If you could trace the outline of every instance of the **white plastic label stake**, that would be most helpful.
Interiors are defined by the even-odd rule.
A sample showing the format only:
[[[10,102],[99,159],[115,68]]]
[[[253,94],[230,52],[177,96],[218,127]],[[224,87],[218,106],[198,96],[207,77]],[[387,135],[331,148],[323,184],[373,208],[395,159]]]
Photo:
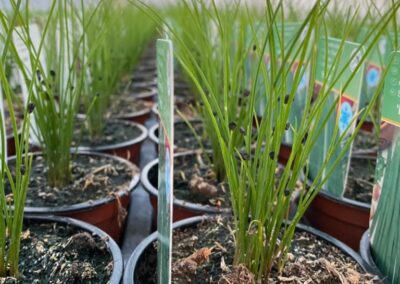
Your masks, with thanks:
[[[158,194],[158,212],[157,219],[158,241],[159,246],[157,260],[158,284],[164,284],[171,283],[172,235],[172,219],[173,187],[173,147],[174,143],[173,120],[174,74],[173,69],[173,49],[171,40],[161,39],[157,40],[157,65],[158,93],[159,99],[158,104],[160,117],[159,150]]]

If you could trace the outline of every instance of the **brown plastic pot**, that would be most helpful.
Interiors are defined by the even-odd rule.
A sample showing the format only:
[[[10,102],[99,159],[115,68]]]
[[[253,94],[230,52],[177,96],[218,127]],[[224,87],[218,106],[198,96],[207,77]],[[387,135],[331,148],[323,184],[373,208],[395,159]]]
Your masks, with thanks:
[[[13,133],[6,136],[7,146],[7,156],[11,156],[15,155],[16,151],[15,144],[15,138]],[[21,133],[20,129],[18,132],[18,135],[22,134]]]
[[[59,223],[73,227],[78,228],[91,234],[99,236],[105,243],[112,258],[112,273],[110,277],[109,284],[120,284],[123,274],[123,261],[121,251],[118,246],[112,238],[110,238],[108,234],[98,228],[87,223],[75,219],[64,217],[48,215],[39,216],[35,215],[24,215],[24,223],[52,223],[54,222]]]
[[[173,221],[175,222],[187,218],[207,214],[224,214],[232,212],[227,208],[221,208],[205,205],[194,203],[174,198],[173,203]],[[154,224],[157,224],[157,214],[158,194],[158,190],[155,186],[158,173],[158,159],[155,159],[146,165],[143,170],[141,176],[141,182],[145,190],[149,193],[152,206],[155,213],[153,216],[153,220]],[[174,155],[174,159],[178,159],[183,156],[190,155],[194,155],[196,154],[195,150],[190,152],[180,153]]]
[[[140,165],[140,151],[142,143],[147,139],[148,133],[147,129],[142,125],[137,123],[121,120],[117,120],[119,124],[124,124],[132,126],[133,125],[141,131],[140,135],[129,140],[124,142],[109,145],[93,147],[87,146],[82,145],[78,147],[78,150],[84,152],[97,152],[109,154],[115,156],[126,159],[135,164]]]
[[[154,144],[158,145],[159,143],[158,131],[159,129],[159,124],[154,124],[149,130],[149,138]],[[201,119],[190,119],[189,122],[192,123],[201,123]],[[174,125],[179,124],[186,124],[186,122],[182,120],[178,120],[174,122]],[[174,145],[174,149],[177,151],[179,151],[179,149],[175,143]],[[157,109],[154,109],[153,111],[158,117],[158,113]],[[156,150],[158,154],[158,147],[156,147]]]
[[[126,113],[115,115],[112,116],[113,119],[119,119],[133,122],[138,123],[144,125],[146,121],[150,118],[151,112],[151,108],[149,107],[147,107],[143,109],[142,110],[134,112]]]
[[[369,223],[370,205],[368,204],[356,201],[346,198],[338,198],[321,190],[312,202],[305,215],[306,220],[308,221],[310,225],[324,232],[329,234],[343,242],[357,251],[360,241],[363,234],[368,228]]]
[[[118,201],[115,195],[105,197],[97,200],[93,200],[71,205],[56,207],[32,207],[26,206],[24,212],[27,214],[42,215],[53,215],[74,218],[88,223],[98,227],[107,233],[116,241],[120,241],[124,230],[124,225],[118,222],[121,212],[121,207],[127,210],[130,200],[130,196],[132,192],[139,183],[139,174],[135,174],[132,178],[130,183],[126,190],[121,190],[117,193]],[[128,161],[124,159],[106,154],[99,153],[79,152],[78,155],[106,156],[126,165],[134,170],[134,166]],[[40,155],[42,154],[37,152],[32,155]],[[11,160],[16,158],[14,156],[8,159]]]
[[[130,87],[131,96],[132,94],[135,98],[140,99],[147,101],[154,102],[156,98],[157,94],[157,90],[156,88],[151,86],[141,87],[135,87],[134,85]]]
[[[338,248],[342,252],[349,257],[359,264],[362,269],[366,272],[372,274],[376,271],[365,261],[352,249],[345,244],[334,238],[326,234],[311,227],[306,226],[299,223],[296,227],[296,231],[305,232],[312,234],[332,245]],[[123,284],[134,284],[138,273],[140,273],[139,271],[135,271],[138,265],[142,260],[142,257],[146,250],[148,250],[157,240],[158,236],[158,232],[154,232],[140,243],[133,252],[129,259],[125,269],[123,280]],[[211,216],[199,216],[179,221],[173,224],[173,230],[183,229],[192,227],[208,218],[211,218]]]

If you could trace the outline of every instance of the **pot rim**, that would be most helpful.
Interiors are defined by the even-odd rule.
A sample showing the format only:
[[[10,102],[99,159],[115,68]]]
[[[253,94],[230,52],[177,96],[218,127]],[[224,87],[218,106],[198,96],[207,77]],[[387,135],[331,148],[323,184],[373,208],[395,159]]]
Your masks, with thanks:
[[[132,118],[134,118],[148,114],[151,112],[151,107],[146,107],[141,110],[134,112],[129,112],[116,115],[111,116],[111,118],[116,119],[126,120]]]
[[[300,223],[296,225],[296,230],[301,230],[312,234],[334,246],[341,250],[342,252],[350,257],[357,262],[364,271],[368,273],[373,273],[375,272],[371,266],[364,260],[351,248],[342,242],[331,236],[312,227]],[[157,240],[158,234],[157,230],[150,235],[143,240],[134,250],[131,255],[125,267],[124,275],[123,280],[123,284],[130,284],[134,283],[134,275],[136,266],[145,249],[152,243]],[[206,220],[210,218],[216,217],[216,215],[205,215],[201,216],[197,216],[189,218],[173,223],[172,230],[182,227],[192,225],[199,222]]]
[[[50,215],[43,215],[39,216],[32,214],[25,214],[24,219],[29,219],[34,221],[55,222],[74,226],[96,235],[103,239],[106,244],[113,259],[113,270],[108,283],[119,283],[123,275],[123,262],[122,255],[121,251],[115,241],[106,233],[97,227],[82,221],[75,219],[67,217]]]
[[[121,124],[136,126],[134,127],[138,128],[141,132],[141,134],[136,137],[126,141],[118,143],[100,146],[79,146],[72,149],[78,149],[78,151],[87,152],[94,151],[94,152],[98,151],[102,151],[116,149],[124,148],[132,145],[141,143],[142,142],[146,139],[148,135],[148,131],[147,128],[140,124],[135,122],[119,119],[111,119],[108,121],[117,122]]]
[[[156,144],[159,144],[159,139],[157,135],[156,136],[156,132],[159,128],[159,123],[155,124],[151,127],[149,129],[149,137],[152,142]],[[192,118],[188,120],[191,123],[202,123],[202,120],[199,118]],[[178,119],[174,121],[174,125],[177,124],[182,124],[182,123],[186,124],[186,122],[185,121],[181,119]],[[155,104],[152,109],[152,112],[158,116],[157,112],[153,108],[157,106],[158,105]],[[174,148],[176,148],[176,146],[174,143]]]
[[[370,240],[369,233],[369,229],[364,232],[360,241],[360,249],[359,247],[360,254],[362,258],[371,268],[375,274],[379,276],[382,280],[382,284],[390,284],[390,281],[385,277],[376,264],[373,258],[371,251]]]
[[[131,95],[138,99],[147,99],[153,97],[155,97],[157,94],[157,88],[156,88],[153,86],[138,87],[139,90],[135,90],[135,87],[134,89],[132,84],[131,87],[129,90],[130,95]]]
[[[219,208],[186,201],[180,199],[174,198],[173,201],[174,206],[184,208],[191,211],[204,213],[217,214],[222,214],[231,212],[230,208]],[[141,182],[145,190],[153,197],[158,198],[158,189],[153,186],[150,181],[148,177],[149,171],[158,163],[159,159],[157,158],[148,163],[143,169],[141,175]],[[178,157],[189,155],[194,155],[200,151],[188,151],[174,154],[174,159]]]
[[[355,200],[342,196],[343,197],[338,197],[324,190],[324,186],[318,193],[318,195],[320,194],[326,198],[334,202],[351,207],[359,208],[364,209],[369,211],[371,207],[369,203],[366,203]],[[371,160],[376,158],[371,156],[365,155],[354,155],[356,156],[352,156],[352,158],[359,159],[369,159]],[[307,178],[307,185],[310,185],[311,181],[311,178]]]
[[[55,207],[33,207],[27,206],[23,209],[25,214],[62,214],[75,212],[88,211],[101,206],[115,201],[116,197],[112,195],[109,195],[102,198],[95,200],[90,200],[83,202],[70,205],[59,206]],[[134,169],[134,164],[122,158],[107,154],[104,153],[79,151],[72,154],[83,155],[90,155],[110,158],[115,160],[128,166],[129,168]],[[131,180],[126,190],[121,190],[116,192],[120,198],[125,196],[129,196],[137,186],[140,180],[140,172],[131,177]],[[33,152],[32,155],[42,155],[42,152]],[[15,159],[15,155],[7,159],[8,161]]]

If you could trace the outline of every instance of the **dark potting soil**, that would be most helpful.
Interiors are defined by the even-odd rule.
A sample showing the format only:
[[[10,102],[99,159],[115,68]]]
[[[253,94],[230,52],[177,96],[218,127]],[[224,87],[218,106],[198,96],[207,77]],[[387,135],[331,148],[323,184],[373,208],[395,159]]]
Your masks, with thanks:
[[[375,179],[375,174],[376,162],[375,158],[364,158],[360,157],[354,158],[354,156],[351,160],[349,172],[346,189],[344,196],[350,199],[365,203],[370,204],[371,202],[373,187]]]
[[[174,138],[175,146],[177,147],[176,152],[185,152],[185,151],[201,149],[201,145],[198,141],[198,138],[206,149],[210,149],[211,147],[210,142],[204,138],[203,127],[203,123],[200,121],[190,121],[191,126],[194,130],[195,134],[193,132],[190,128],[186,123],[182,121],[183,122],[178,122],[174,124]],[[156,136],[158,137],[158,131],[155,132]]]
[[[179,95],[175,95],[174,107],[174,111],[175,119],[176,120],[182,119],[182,114],[184,119],[188,120],[198,118],[198,115],[193,103],[192,99],[187,98]],[[155,111],[158,116],[158,108],[156,104]]]
[[[29,224],[24,224],[24,229],[21,239],[21,245],[19,265],[21,277],[19,282],[12,281],[5,283],[25,283],[29,284],[50,283],[70,284],[73,283],[108,283],[113,270],[113,260],[104,240],[97,236],[78,229],[72,226],[53,222],[49,223],[42,223],[32,222]]]
[[[136,125],[122,121],[114,120],[107,120],[104,127],[101,137],[91,138],[86,127],[84,127],[83,122],[76,123],[76,129],[74,133],[74,138],[72,146],[93,147],[97,147],[113,145],[127,142],[140,136],[142,132]]]
[[[212,169],[212,165],[207,158],[205,154],[196,154],[192,155],[186,155],[174,158],[174,198],[188,202],[219,207],[220,208],[230,208],[230,203],[229,190],[226,183],[218,181]],[[157,189],[158,179],[158,167],[153,167],[149,173],[149,179],[153,186]]]
[[[233,261],[235,244],[232,235],[232,224],[226,219],[218,217],[184,229],[174,230],[173,238],[172,267],[172,283],[191,283],[195,284],[214,283],[225,284],[229,283],[237,284],[256,283],[249,281],[244,281],[243,278],[249,278],[253,277],[249,271],[241,266],[233,267]],[[295,234],[284,270],[280,275],[274,266],[268,280],[264,280],[263,283],[286,283],[290,284],[305,283],[324,283],[328,284],[343,283],[379,283],[374,276],[364,273],[361,267],[350,257],[346,255],[336,247],[310,233],[300,231]],[[155,242],[146,249],[138,262],[134,276],[135,284],[149,284],[156,283],[156,274],[157,258],[156,254],[157,246]],[[233,278],[231,272],[236,272],[242,269],[241,280]],[[231,281],[221,280],[222,276]]]
[[[379,142],[374,133],[366,131],[361,130],[356,136],[353,143],[353,151],[362,150],[370,150],[377,149],[378,144]]]
[[[139,173],[137,166],[130,167],[124,163],[118,161],[109,157],[92,155],[77,155],[72,155],[70,164],[71,174],[71,182],[62,188],[53,187],[48,184],[48,168],[43,156],[34,155],[30,179],[29,188],[27,192],[26,206],[33,207],[53,207],[66,206],[113,196],[116,192],[128,190],[133,176]],[[9,164],[12,172],[15,172],[14,166],[14,162]],[[9,194],[11,188],[7,187]]]
[[[144,110],[148,110],[152,107],[153,103],[136,98],[136,97],[125,94],[114,95],[111,104],[108,110],[108,117],[119,117],[131,115],[136,112],[139,112]]]

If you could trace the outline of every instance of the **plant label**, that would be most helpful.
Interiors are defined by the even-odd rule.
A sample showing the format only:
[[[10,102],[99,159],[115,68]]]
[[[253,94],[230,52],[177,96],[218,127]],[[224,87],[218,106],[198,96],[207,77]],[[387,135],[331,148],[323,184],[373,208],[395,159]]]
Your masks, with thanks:
[[[174,136],[173,121],[174,115],[173,111],[174,89],[174,75],[173,48],[171,40],[162,39],[157,40],[157,67],[158,89],[158,104],[160,121],[159,142],[159,160],[158,183],[158,212],[157,219],[158,241],[159,246],[157,259],[158,283],[162,284],[171,283],[172,235],[173,181],[173,152]]]
[[[1,131],[0,136],[1,134],[3,138],[0,139],[0,161],[3,160],[1,159],[7,160],[7,137],[5,121],[4,110],[3,98],[2,87],[0,83],[0,115],[1,127]],[[0,168],[0,170],[2,166],[0,162]]]
[[[0,136],[1,134],[4,139],[0,139],[0,160],[4,158],[4,160],[7,160],[7,137],[5,121],[4,110],[4,103],[3,98],[2,87],[0,83],[0,115],[1,131]],[[1,39],[0,42],[0,54],[4,53],[3,52],[4,45],[3,44]],[[2,38],[2,30],[0,27],[0,38]],[[2,166],[0,163],[0,170]]]
[[[328,119],[310,155],[310,178],[315,179],[319,173],[321,168],[325,169],[322,175],[321,181],[326,175],[326,170],[331,168],[354,130],[359,107],[359,102],[364,71],[364,64],[357,69],[364,51],[359,44],[340,40],[332,38],[321,38],[319,44],[316,78],[314,90],[315,96],[319,96],[329,94],[324,104],[324,114],[322,120]],[[332,174],[325,184],[323,189],[333,195],[338,197],[342,197],[346,186],[351,154],[351,144],[349,149],[342,158]],[[326,167],[322,167],[329,153],[331,143],[338,142],[342,133],[344,138],[338,146],[333,152]],[[350,82],[346,85],[350,76],[354,76]],[[333,106],[335,111],[331,111]]]
[[[40,73],[44,73],[47,74],[46,69],[46,59],[44,53],[44,49],[42,45],[42,39],[39,27],[35,24],[29,24],[29,35],[27,34],[27,30],[22,27],[16,27],[13,33],[13,39],[16,50],[21,61],[24,67],[24,71],[18,68],[19,82],[22,91],[22,95],[25,105],[29,104],[30,96],[30,90],[32,93],[36,92],[35,83],[36,81],[40,81],[41,77]],[[34,144],[39,144],[39,132],[34,115],[31,120],[31,127],[30,138]],[[26,42],[30,42],[33,44],[28,46]]]
[[[400,228],[399,224],[400,216],[400,126],[400,114],[399,110],[400,102],[400,50],[392,54],[392,59],[388,65],[383,94],[381,118],[381,127],[380,142],[375,177],[375,183],[373,191],[371,209],[370,239],[376,263],[383,275],[387,275],[390,283],[400,283],[400,275],[396,274],[399,269],[400,257],[399,253],[400,233]]]
[[[391,46],[386,35],[381,35],[377,45],[373,47],[373,48],[368,56],[366,61],[366,65],[364,74],[363,79],[362,91],[360,99],[360,108],[363,108],[367,106],[376,91],[386,63],[391,52]],[[364,28],[360,30],[359,36],[357,42],[363,42],[367,37],[366,43],[367,45],[371,44],[372,38],[369,34],[369,29]]]

